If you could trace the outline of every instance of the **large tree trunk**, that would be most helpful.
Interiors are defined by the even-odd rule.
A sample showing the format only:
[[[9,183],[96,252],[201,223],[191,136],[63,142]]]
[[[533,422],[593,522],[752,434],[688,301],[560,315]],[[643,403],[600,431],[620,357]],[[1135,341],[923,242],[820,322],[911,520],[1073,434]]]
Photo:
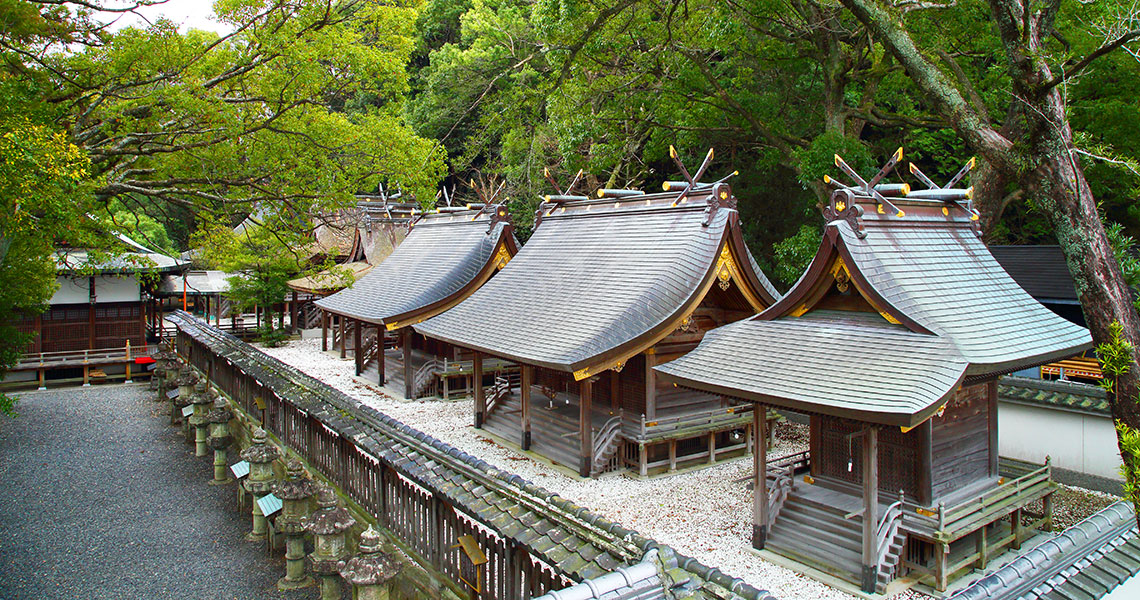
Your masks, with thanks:
[[[1100,218],[1095,201],[1074,151],[1071,132],[1060,87],[1048,85],[1054,79],[1042,48],[1043,34],[1050,30],[1059,0],[1045,4],[1043,9],[1029,16],[1022,13],[1022,4],[1016,0],[990,0],[991,11],[1003,43],[1015,101],[1025,104],[1020,111],[1021,120],[1012,131],[999,131],[983,120],[965,101],[960,91],[919,51],[900,20],[890,15],[877,0],[840,0],[905,67],[909,76],[972,149],[983,156],[999,176],[1018,182],[1050,221],[1066,258],[1093,341],[1098,344],[1112,341],[1111,323],[1120,322],[1125,339],[1140,351],[1140,320]],[[1111,406],[1114,419],[1140,430],[1140,406],[1137,402],[1140,385],[1140,373],[1133,350],[1133,368],[1119,378]],[[1121,447],[1122,458],[1127,463],[1133,458]]]

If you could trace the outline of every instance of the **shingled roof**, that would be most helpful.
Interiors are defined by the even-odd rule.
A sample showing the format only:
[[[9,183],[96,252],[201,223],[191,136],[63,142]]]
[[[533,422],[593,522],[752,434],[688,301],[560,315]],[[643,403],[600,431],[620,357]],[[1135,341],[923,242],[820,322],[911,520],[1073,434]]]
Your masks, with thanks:
[[[502,268],[518,250],[505,206],[491,206],[476,210],[428,214],[416,221],[404,241],[380,264],[350,287],[317,301],[316,306],[333,313],[362,321],[384,325],[391,330],[426,318],[451,306],[487,280],[497,268]]]
[[[542,204],[539,225],[518,256],[497,276],[461,304],[415,327],[424,335],[511,360],[574,373],[580,378],[625,362],[675,329],[682,319],[695,308],[718,278],[735,281],[754,311],[772,304],[779,295],[756,266],[743,242],[735,200],[728,185],[704,186],[679,202],[676,192]]]
[[[977,380],[1077,354],[1092,345],[1088,331],[1060,318],[1033,299],[1010,278],[984,246],[968,213],[947,201],[892,198],[897,211],[883,211],[872,197],[841,189],[824,212],[828,221],[821,246],[807,272],[777,304],[753,319],[726,326],[724,333],[711,332],[695,351],[656,369],[667,379],[692,387],[823,414],[858,414],[861,420],[911,427],[933,414],[965,378]],[[806,320],[803,315],[831,306],[824,299],[872,318],[878,312],[878,327],[870,327],[867,319],[845,321],[827,311]],[[836,371],[836,377],[803,376],[790,385],[786,374],[799,362]],[[836,300],[836,289],[851,297]]]
[[[1007,273],[1030,295],[1041,302],[1072,304],[1080,304],[1064,254],[1058,245],[1033,245],[1011,246],[995,245],[989,247],[990,252]]]

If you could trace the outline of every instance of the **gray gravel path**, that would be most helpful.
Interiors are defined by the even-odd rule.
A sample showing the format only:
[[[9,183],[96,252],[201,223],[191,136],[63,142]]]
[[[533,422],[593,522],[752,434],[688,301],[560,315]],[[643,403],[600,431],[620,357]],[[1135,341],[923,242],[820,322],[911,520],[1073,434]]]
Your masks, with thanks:
[[[241,541],[249,526],[249,517],[237,512],[234,486],[208,486],[212,458],[196,458],[167,419],[143,384],[64,389],[20,394],[17,419],[0,418],[0,562],[0,600],[41,599],[245,599],[316,598],[315,588],[284,594],[275,590],[275,582],[283,573],[283,558],[266,556],[264,545]]]

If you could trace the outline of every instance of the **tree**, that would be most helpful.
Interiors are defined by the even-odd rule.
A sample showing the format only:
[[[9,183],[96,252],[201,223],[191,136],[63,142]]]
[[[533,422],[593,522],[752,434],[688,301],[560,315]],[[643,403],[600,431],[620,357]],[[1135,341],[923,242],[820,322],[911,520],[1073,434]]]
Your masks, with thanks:
[[[57,242],[86,247],[99,244],[97,230],[125,229],[163,240],[145,215],[163,222],[200,214],[210,221],[240,220],[257,209],[284,239],[313,227],[312,215],[329,214],[380,183],[398,181],[406,192],[430,198],[442,170],[442,158],[432,153],[432,143],[414,134],[402,121],[403,101],[408,85],[405,66],[414,47],[413,26],[416,13],[413,0],[219,0],[215,5],[219,18],[234,28],[225,36],[193,30],[181,34],[169,21],[112,32],[104,25],[108,15],[138,8],[83,0],[0,0],[0,130],[4,131],[3,168],[15,175],[1,183],[7,212],[0,216],[0,246],[20,249],[0,254],[0,273],[26,273],[37,278],[34,285],[3,286],[13,305],[28,311],[41,310],[50,296],[55,274],[45,267]],[[9,362],[25,344],[5,334],[0,353]],[[17,311],[4,311],[0,325],[8,326]]]
[[[1010,84],[1010,107],[1004,123],[998,124],[968,100],[969,81],[952,81],[916,46],[898,9],[876,0],[841,0],[898,61],[935,109],[945,117],[970,148],[983,157],[998,180],[1016,183],[1048,220],[1065,255],[1094,341],[1101,347],[1116,341],[1129,346],[1131,365],[1136,365],[1136,349],[1140,344],[1140,324],[1131,291],[1118,264],[1082,166],[1082,149],[1076,145],[1068,116],[1066,86],[1099,59],[1140,39],[1134,21],[1118,20],[1105,28],[1109,35],[1101,45],[1083,57],[1065,56],[1065,33],[1057,30],[1061,0],[1049,0],[1033,3],[1014,0],[989,0],[989,12],[1000,37]],[[1132,429],[1140,428],[1140,406],[1135,401],[1140,391],[1140,368],[1119,369],[1111,398],[1113,419]],[[1140,458],[1132,455],[1132,448],[1118,437],[1122,458],[1128,465]]]

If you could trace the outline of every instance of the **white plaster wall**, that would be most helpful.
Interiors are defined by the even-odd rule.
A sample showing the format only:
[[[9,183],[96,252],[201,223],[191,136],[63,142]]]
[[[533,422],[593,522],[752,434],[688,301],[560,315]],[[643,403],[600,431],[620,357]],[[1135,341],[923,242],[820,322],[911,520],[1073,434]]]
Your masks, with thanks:
[[[1119,470],[1122,463],[1118,451],[1115,432],[1111,419],[1107,417],[1012,403],[1002,402],[999,408],[999,454],[1004,456],[1043,464],[1047,455],[1051,457],[1053,465],[1061,468],[1118,480],[1122,479]]]
[[[89,290],[87,278],[77,278],[61,276],[57,276],[57,281],[59,288],[51,298],[50,304],[54,305],[69,304],[85,304],[89,302]]]
[[[117,276],[105,276],[95,276],[96,303],[123,302],[138,302],[141,298],[141,287],[135,275]]]
[[[141,300],[141,287],[137,278],[133,275],[120,276],[104,275],[97,275],[95,281],[96,303],[125,302],[136,302]],[[50,304],[54,305],[67,304],[86,304],[90,302],[88,277],[79,277],[57,276],[57,282],[60,286],[51,299]]]

